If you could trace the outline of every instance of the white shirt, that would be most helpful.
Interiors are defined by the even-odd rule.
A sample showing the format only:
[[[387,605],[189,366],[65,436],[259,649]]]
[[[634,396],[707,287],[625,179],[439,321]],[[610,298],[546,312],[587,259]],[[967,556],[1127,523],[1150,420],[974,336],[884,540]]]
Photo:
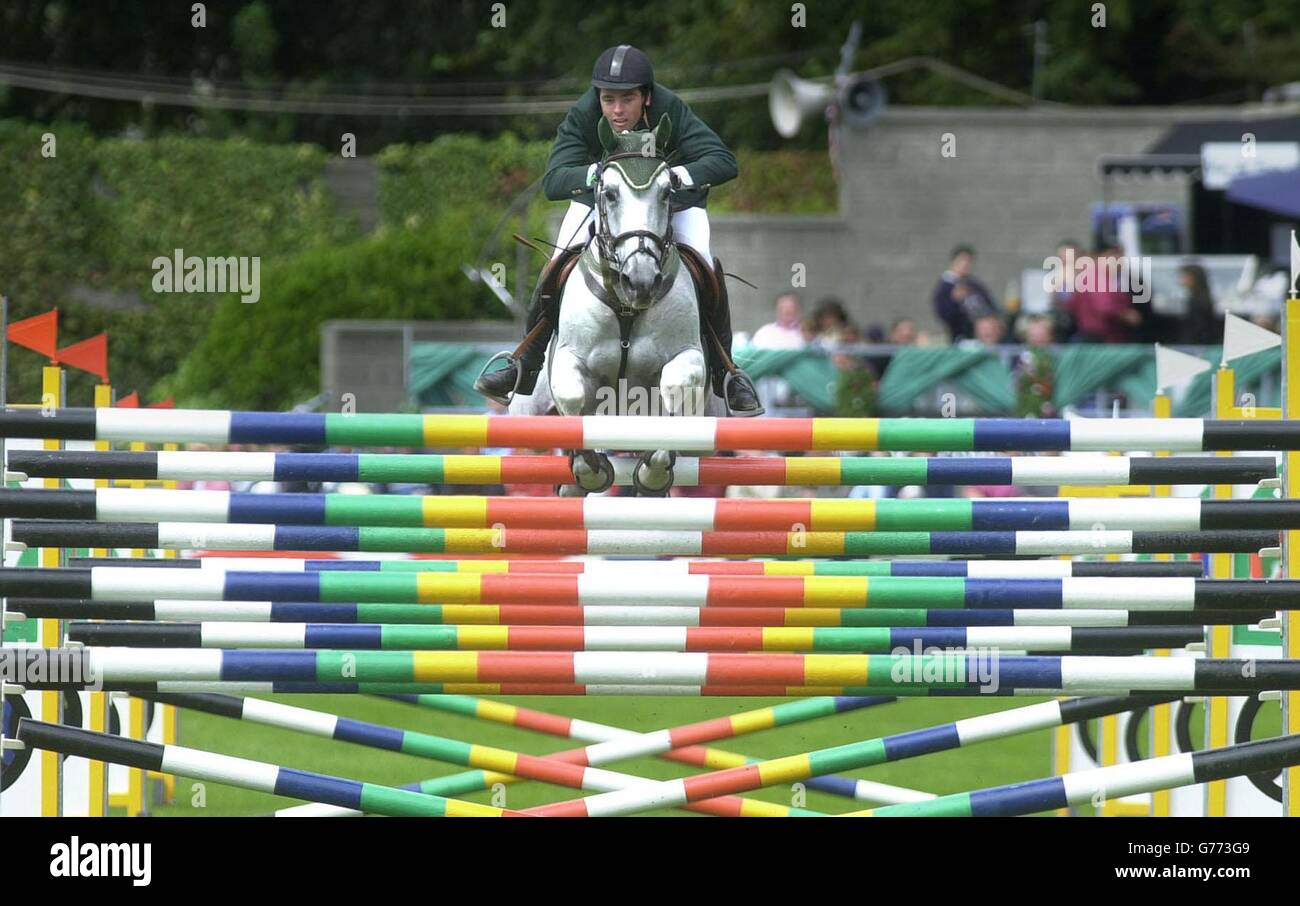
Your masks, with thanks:
[[[751,347],[762,349],[795,349],[802,348],[807,345],[801,327],[785,327],[775,322],[763,326],[756,330],[750,342]]]

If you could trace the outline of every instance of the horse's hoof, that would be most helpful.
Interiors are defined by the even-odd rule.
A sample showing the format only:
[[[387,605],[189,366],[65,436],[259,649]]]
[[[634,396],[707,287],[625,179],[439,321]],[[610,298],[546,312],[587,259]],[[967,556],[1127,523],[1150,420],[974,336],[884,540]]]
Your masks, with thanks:
[[[570,455],[570,467],[578,487],[587,494],[601,493],[609,489],[616,479],[614,466],[607,455],[591,451],[578,451]]]
[[[637,496],[658,497],[666,497],[675,482],[674,468],[676,458],[675,451],[660,451],[648,451],[640,455],[632,471],[632,483]],[[642,469],[657,471],[663,474],[662,482],[648,484],[642,480]]]

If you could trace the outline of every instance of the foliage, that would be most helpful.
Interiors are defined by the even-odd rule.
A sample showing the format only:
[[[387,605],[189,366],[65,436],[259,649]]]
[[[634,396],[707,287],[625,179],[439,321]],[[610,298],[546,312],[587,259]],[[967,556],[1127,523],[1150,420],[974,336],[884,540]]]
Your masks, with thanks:
[[[145,29],[117,3],[75,3],[70,0],[8,0],[0,21],[0,60],[141,76],[275,86],[287,99],[309,99],[327,91],[399,95],[415,84],[423,94],[574,96],[588,88],[593,60],[606,46],[630,39],[652,56],[659,80],[672,88],[762,85],[784,66],[807,78],[832,74],[852,20],[864,27],[854,65],[859,71],[916,57],[934,58],[1011,89],[1028,93],[1033,79],[1033,22],[1045,22],[1047,52],[1039,78],[1043,99],[1070,104],[1162,104],[1257,99],[1266,86],[1300,80],[1300,56],[1295,55],[1296,2],[1272,0],[1108,0],[1104,5],[1068,0],[877,0],[819,0],[814,4],[776,4],[750,0],[662,0],[656,4],[575,6],[568,0],[538,0],[525,4],[487,4],[473,0],[378,0],[362,4],[246,3],[211,6],[205,28],[192,27],[190,4],[157,4]],[[337,147],[340,133],[354,132],[367,155],[394,142],[425,142],[442,133],[515,131],[526,139],[550,140],[560,115],[443,115],[362,116],[327,113],[300,114],[192,109],[24,90],[0,90],[0,116],[78,120],[107,135],[129,127],[213,135],[241,132]],[[698,103],[701,112],[730,146],[758,149],[825,147],[825,129],[815,116],[793,143],[779,139],[768,119],[766,97],[755,95]],[[912,69],[886,78],[891,103],[933,105],[1008,103],[975,87],[925,69]]]
[[[218,299],[208,294],[160,295],[152,291],[153,261],[181,247],[187,256],[259,256],[263,268],[283,257],[356,237],[356,227],[338,213],[320,177],[325,153],[305,145],[264,146],[244,140],[218,141],[170,136],[147,142],[119,139],[96,140],[76,125],[41,126],[0,120],[0,197],[15,199],[0,235],[0,291],[9,297],[11,321],[59,307],[61,342],[65,344],[110,330],[110,378],[123,393],[137,388],[155,400],[151,385],[174,370],[204,334]],[[11,359],[10,399],[33,399],[39,394],[39,357],[21,350]],[[94,377],[72,374],[68,399],[87,401]],[[45,133],[55,135],[55,157],[41,156]]]
[[[319,339],[321,322],[332,319],[456,319],[493,317],[503,309],[483,284],[471,283],[460,270],[462,262],[472,259],[487,227],[467,212],[454,208],[418,230],[383,229],[374,236],[342,246],[312,249],[263,269],[262,298],[255,304],[244,304],[234,295],[224,298],[212,318],[209,331],[168,386],[182,405],[267,410],[281,409],[319,393]]]
[[[13,199],[6,230],[0,231],[0,291],[10,298],[12,320],[59,307],[63,344],[110,331],[110,375],[122,394],[138,388],[149,401],[167,396],[167,386],[195,394],[194,374],[210,374],[197,364],[186,371],[192,378],[163,385],[192,351],[221,342],[244,348],[242,327],[226,338],[223,331],[245,320],[213,320],[218,310],[244,311],[283,306],[298,298],[305,307],[293,322],[314,351],[321,312],[319,302],[297,288],[268,300],[273,280],[299,271],[301,260],[330,260],[331,253],[303,259],[301,253],[343,245],[342,256],[355,255],[356,226],[337,210],[321,176],[327,154],[306,145],[265,145],[243,139],[219,140],[166,136],[157,140],[96,139],[77,124],[45,126],[0,120],[0,197]],[[483,266],[514,259],[509,232],[550,238],[546,219],[563,209],[538,195],[522,196],[543,172],[550,145],[505,133],[492,141],[471,135],[449,135],[424,145],[392,145],[379,154],[381,223],[429,237],[425,250],[445,264],[445,279],[378,270],[375,290],[354,297],[358,317],[404,317],[392,294],[407,288],[427,299],[474,289],[458,271],[461,264],[478,260],[494,227],[502,229]],[[740,152],[743,179],[714,192],[715,211],[834,211],[834,187],[824,153],[785,151],[771,154]],[[240,305],[215,294],[162,295],[152,291],[153,261],[180,249],[187,255],[259,257],[265,298],[255,306]],[[18,349],[11,360],[10,399],[34,399],[39,393],[39,357]],[[232,398],[260,398],[277,408],[299,400],[315,362],[296,370],[297,384],[271,379],[262,395],[243,389]],[[68,399],[88,401],[95,378],[72,372]],[[55,134],[57,156],[41,157],[42,135]],[[425,317],[455,317],[459,307],[439,305]],[[506,214],[517,199],[525,222]],[[495,301],[464,312],[497,309]]]
[[[1017,416],[1027,418],[1055,418],[1058,414],[1052,399],[1055,380],[1055,361],[1048,351],[1041,349],[1026,349],[1021,355],[1015,373],[1016,406],[1015,411]]]
[[[857,367],[839,369],[834,416],[852,418],[873,417],[877,416],[877,402],[878,380],[869,367]]]
[[[816,151],[783,150],[763,152],[736,150],[741,177],[710,192],[709,211],[722,212],[807,214],[831,214],[838,209],[838,190],[827,154]]]
[[[521,141],[508,131],[492,141],[471,135],[447,135],[425,145],[391,145],[376,156],[380,171],[380,208],[383,222],[415,230],[436,222],[449,211],[470,212],[491,228],[506,216],[511,204],[518,200],[528,221],[521,230],[517,221],[507,226],[533,236],[544,233],[544,217],[553,208],[540,193],[540,183],[549,150],[549,143]],[[535,194],[525,199],[523,194],[532,186]],[[506,243],[499,242],[497,248],[504,251]]]

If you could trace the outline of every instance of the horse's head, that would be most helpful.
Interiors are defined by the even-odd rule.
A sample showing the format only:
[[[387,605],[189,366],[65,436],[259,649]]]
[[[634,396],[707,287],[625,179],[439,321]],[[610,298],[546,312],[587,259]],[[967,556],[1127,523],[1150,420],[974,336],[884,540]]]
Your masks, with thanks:
[[[600,119],[598,131],[605,153],[598,170],[599,178],[595,187],[595,206],[597,213],[597,237],[599,252],[614,275],[614,290],[625,305],[638,309],[648,308],[657,299],[663,279],[663,265],[671,235],[670,200],[679,183],[661,152],[671,135],[671,121],[664,115],[654,130],[614,133],[607,120]]]

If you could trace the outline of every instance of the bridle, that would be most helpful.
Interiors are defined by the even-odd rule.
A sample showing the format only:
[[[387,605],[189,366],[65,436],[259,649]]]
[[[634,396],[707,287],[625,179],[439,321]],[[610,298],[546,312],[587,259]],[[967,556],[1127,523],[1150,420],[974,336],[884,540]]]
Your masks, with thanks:
[[[675,251],[671,219],[663,236],[644,229],[629,230],[613,236],[609,231],[603,194],[599,189],[605,167],[613,161],[631,158],[648,158],[660,161],[651,178],[651,182],[668,162],[659,156],[649,157],[638,150],[612,153],[597,164],[595,208],[598,214],[594,232],[597,250],[594,257],[598,275],[585,266],[579,269],[590,292],[614,313],[618,323],[620,338],[620,357],[617,374],[620,381],[626,376],[633,324],[642,310],[625,304],[623,294],[612,289],[613,284],[623,285],[626,278],[623,273],[624,259],[616,254],[615,247],[626,239],[636,238],[638,244],[628,255],[644,252],[653,258],[658,275],[655,293],[656,300],[669,292],[675,281],[677,268],[665,269]],[[680,179],[669,170],[673,190],[680,188]]]
[[[662,272],[668,248],[674,242],[671,217],[664,235],[642,229],[630,230],[614,235],[609,232],[607,212],[603,192],[596,191],[596,204],[598,215],[595,236],[602,263],[621,279],[624,264],[628,257],[639,252],[649,254],[654,261],[657,270]],[[639,151],[625,151],[608,155],[598,164],[596,172],[596,187],[600,186],[605,167],[611,162],[622,159],[648,157]],[[622,258],[616,253],[616,246],[633,237],[638,243]],[[660,169],[667,166],[667,161],[660,157],[653,157],[661,162],[650,181],[657,177]],[[670,177],[674,191],[680,184],[678,177],[670,172]]]

